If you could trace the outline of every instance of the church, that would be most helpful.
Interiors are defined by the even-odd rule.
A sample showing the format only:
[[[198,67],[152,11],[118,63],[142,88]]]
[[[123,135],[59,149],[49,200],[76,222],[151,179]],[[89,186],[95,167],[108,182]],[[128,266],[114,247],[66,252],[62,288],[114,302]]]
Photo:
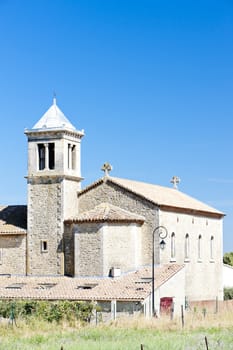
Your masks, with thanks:
[[[61,294],[59,287],[52,298],[61,298],[87,300],[123,300],[129,292],[128,299],[135,302],[149,300],[147,307],[151,309],[155,300],[158,309],[162,298],[179,299],[179,305],[184,304],[184,300],[193,301],[223,299],[222,271],[223,213],[179,191],[177,187],[178,178],[173,177],[174,187],[167,187],[121,178],[112,177],[110,173],[111,167],[107,162],[103,165],[104,176],[85,188],[81,189],[81,142],[85,131],[76,129],[59,108],[54,97],[52,105],[33,127],[24,131],[28,141],[28,171],[27,176],[28,198],[27,206],[0,206],[0,293],[4,298],[23,297],[41,298],[37,287],[30,286],[31,280],[40,285],[49,286],[49,291],[64,282],[67,286],[75,281],[76,285],[70,294]]]

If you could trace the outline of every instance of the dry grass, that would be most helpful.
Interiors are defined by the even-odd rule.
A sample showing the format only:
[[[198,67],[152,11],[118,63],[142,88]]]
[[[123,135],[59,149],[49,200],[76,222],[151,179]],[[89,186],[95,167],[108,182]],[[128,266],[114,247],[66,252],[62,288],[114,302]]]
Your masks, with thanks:
[[[119,319],[114,322],[110,322],[112,327],[124,328],[145,329],[154,329],[160,331],[179,331],[183,329],[187,331],[204,329],[223,328],[232,328],[233,324],[233,306],[231,303],[231,306],[225,305],[226,306],[216,313],[215,311],[211,310],[198,309],[186,312],[184,316],[184,327],[182,326],[182,322],[181,317],[178,316],[171,320],[170,316],[165,316],[158,318],[151,318],[147,319],[141,316],[139,317],[127,317]]]
[[[185,325],[182,329],[181,317],[177,317],[172,320],[168,317],[146,319],[143,317],[130,317],[118,319],[107,324],[92,325],[88,325],[84,327],[74,321],[70,322],[65,322],[61,324],[49,323],[32,319],[28,322],[17,320],[18,327],[5,324],[0,324],[0,349],[16,350],[16,348],[20,350],[54,350],[60,349],[62,344],[65,350],[99,350],[140,349],[140,344],[144,344],[146,350],[151,350],[156,348],[162,350],[194,350],[205,349],[204,338],[207,335],[211,350],[229,349],[232,342],[233,309],[227,306],[216,313],[211,310],[207,310],[206,314],[203,313],[203,309],[199,308],[185,313]]]

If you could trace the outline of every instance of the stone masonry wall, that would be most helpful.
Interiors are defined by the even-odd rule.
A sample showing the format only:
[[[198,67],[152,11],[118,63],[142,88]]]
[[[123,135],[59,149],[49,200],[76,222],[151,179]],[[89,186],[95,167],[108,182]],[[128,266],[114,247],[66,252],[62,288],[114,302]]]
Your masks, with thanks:
[[[54,183],[51,179],[51,183],[34,183],[28,185],[28,246],[28,274],[39,275],[56,275],[63,274],[63,258],[62,245],[63,219],[61,214],[62,207],[61,203],[62,199],[62,184],[57,179]],[[45,253],[41,249],[41,242],[46,240],[48,249]]]
[[[157,207],[148,201],[138,197],[132,193],[127,191],[116,185],[111,183],[106,182],[95,187],[83,194],[79,198],[79,212],[87,211],[93,208],[97,205],[103,202],[107,202],[129,211],[133,213],[138,214],[144,216],[146,220],[141,229],[142,231],[142,252],[141,250],[142,262],[141,260],[142,265],[149,264],[151,263],[152,247],[152,234],[153,230],[158,224],[158,212]],[[155,263],[159,263],[159,240],[157,236],[155,238]],[[127,259],[127,256],[124,257]]]
[[[66,224],[65,226],[64,224],[64,236],[63,240],[64,258],[64,274],[70,276],[74,276],[75,272],[74,250],[74,230],[71,225]]]
[[[75,276],[109,276],[110,270],[113,266],[121,269],[121,272],[126,272],[137,269],[141,260],[141,228],[135,224],[121,224],[107,223],[108,222],[102,224],[94,223],[84,223],[74,226],[72,230],[75,236]]]
[[[0,274],[9,274],[26,275],[26,235],[17,235],[7,236],[5,235],[0,237]]]
[[[102,228],[102,224],[92,223],[94,224],[81,224],[77,225],[72,229],[75,233],[75,276],[103,276],[103,257]]]

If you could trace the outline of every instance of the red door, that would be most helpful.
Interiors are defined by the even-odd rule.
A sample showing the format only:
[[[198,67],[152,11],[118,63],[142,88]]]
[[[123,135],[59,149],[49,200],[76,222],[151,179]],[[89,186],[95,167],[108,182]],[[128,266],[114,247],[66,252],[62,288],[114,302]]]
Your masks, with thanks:
[[[164,298],[160,298],[160,313],[163,314],[170,314],[172,310],[171,311],[173,304],[173,298],[171,297],[162,297]]]

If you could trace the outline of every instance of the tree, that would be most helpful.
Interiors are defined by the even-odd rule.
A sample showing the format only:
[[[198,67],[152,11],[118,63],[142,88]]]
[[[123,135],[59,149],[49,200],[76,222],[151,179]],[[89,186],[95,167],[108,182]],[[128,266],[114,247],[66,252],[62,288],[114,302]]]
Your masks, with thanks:
[[[230,253],[225,253],[223,257],[223,263],[229,265],[233,266],[233,252],[228,252]]]

